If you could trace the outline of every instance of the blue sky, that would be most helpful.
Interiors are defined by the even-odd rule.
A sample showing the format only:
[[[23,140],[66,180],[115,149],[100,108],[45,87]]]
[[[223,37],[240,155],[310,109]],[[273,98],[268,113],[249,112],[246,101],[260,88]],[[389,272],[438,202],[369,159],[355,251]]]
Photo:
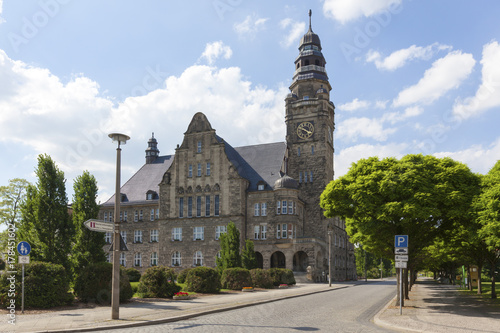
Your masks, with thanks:
[[[352,162],[374,155],[381,157],[420,153],[447,156],[465,163],[475,172],[486,173],[500,157],[500,26],[498,22],[500,2],[492,0],[473,1],[359,0],[270,1],[254,0],[143,1],[0,0],[0,185],[6,185],[11,178],[25,178],[33,182],[37,154],[50,154],[68,178],[67,189],[71,201],[73,179],[87,169],[96,176],[100,190],[99,200],[105,201],[114,191],[115,147],[106,134],[115,131],[124,132],[133,138],[123,147],[122,180],[128,179],[143,163],[148,139],[154,131],[162,155],[173,154],[194,113],[204,112],[219,135],[234,146],[285,141],[284,102],[291,80],[300,37],[307,31],[309,8],[313,11],[312,28],[320,37],[332,88],[331,99],[336,106],[335,155],[336,178],[345,174]]]

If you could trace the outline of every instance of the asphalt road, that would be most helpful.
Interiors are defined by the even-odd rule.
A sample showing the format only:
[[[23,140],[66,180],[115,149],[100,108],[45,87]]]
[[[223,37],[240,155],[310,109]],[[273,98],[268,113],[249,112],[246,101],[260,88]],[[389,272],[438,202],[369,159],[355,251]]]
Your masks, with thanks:
[[[99,332],[125,332],[129,333],[148,332],[201,332],[205,333],[238,332],[311,332],[315,331],[330,332],[347,332],[351,333],[366,332],[388,332],[387,330],[376,326],[371,321],[377,312],[395,296],[396,281],[381,281],[338,289],[322,293],[284,300],[195,318],[188,320],[171,323],[116,330],[107,330]]]

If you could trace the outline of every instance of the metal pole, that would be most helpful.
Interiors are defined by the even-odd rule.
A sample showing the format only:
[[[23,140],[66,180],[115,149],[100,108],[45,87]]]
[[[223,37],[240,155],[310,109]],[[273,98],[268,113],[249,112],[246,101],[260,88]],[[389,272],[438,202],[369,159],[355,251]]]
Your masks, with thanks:
[[[332,234],[331,230],[328,231],[329,241],[329,259],[328,263],[329,269],[329,287],[331,287],[331,279],[332,274],[331,263],[331,234]]]
[[[120,143],[118,143],[117,153],[116,168],[116,176],[115,199],[114,225],[113,242],[113,259],[112,282],[112,294],[111,305],[112,309],[111,318],[114,319],[119,319],[119,305],[120,283],[120,267],[119,263],[120,249],[120,239],[121,241],[120,232],[120,219],[119,221],[120,213],[120,182],[121,152]]]
[[[403,277],[402,279],[403,273],[403,269],[401,268],[399,269],[400,275],[400,292],[399,297],[400,295],[399,304],[400,308],[399,310],[399,314],[402,315],[402,307],[403,289]]]
[[[25,274],[24,267],[24,262],[22,265],[22,314],[24,314],[24,278]]]

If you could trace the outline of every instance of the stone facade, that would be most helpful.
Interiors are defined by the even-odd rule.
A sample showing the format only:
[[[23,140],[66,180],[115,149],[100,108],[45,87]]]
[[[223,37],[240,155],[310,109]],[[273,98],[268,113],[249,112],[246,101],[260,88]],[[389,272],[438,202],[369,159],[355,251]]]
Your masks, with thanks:
[[[311,281],[326,281],[328,272],[328,259],[331,255],[332,279],[337,280],[355,279],[354,251],[345,231],[345,222],[339,219],[326,219],[319,205],[320,195],[334,175],[333,158],[334,105],[329,96],[331,89],[325,69],[326,62],[322,54],[319,37],[309,28],[299,46],[300,53],[295,62],[295,72],[289,94],[285,101],[286,142],[282,142],[234,148],[217,135],[204,113],[195,114],[173,156],[160,156],[154,135],[148,142],[145,165],[122,187],[122,213],[127,212],[127,219],[122,215],[121,230],[126,232],[128,251],[123,254],[126,267],[135,267],[142,271],[153,265],[171,266],[178,270],[199,265],[214,267],[220,247],[218,237],[232,221],[240,231],[242,247],[246,238],[253,240],[260,268],[281,267],[301,272]],[[112,214],[114,200],[113,196],[102,207],[100,214],[102,219],[108,220]]]

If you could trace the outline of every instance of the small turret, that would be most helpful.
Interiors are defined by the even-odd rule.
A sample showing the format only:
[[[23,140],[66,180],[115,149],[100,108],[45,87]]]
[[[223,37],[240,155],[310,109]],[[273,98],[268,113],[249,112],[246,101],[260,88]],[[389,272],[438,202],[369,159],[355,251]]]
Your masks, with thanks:
[[[154,162],[159,155],[160,152],[157,147],[157,141],[154,137],[154,132],[153,132],[151,137],[148,142],[148,148],[145,150],[146,154],[146,164],[150,164]]]

